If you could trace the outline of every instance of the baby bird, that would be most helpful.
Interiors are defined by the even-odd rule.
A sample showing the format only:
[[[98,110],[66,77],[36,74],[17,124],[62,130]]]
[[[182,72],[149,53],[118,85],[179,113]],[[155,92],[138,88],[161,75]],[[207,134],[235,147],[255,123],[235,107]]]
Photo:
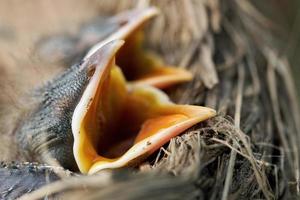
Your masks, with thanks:
[[[39,100],[38,105],[16,131],[16,138],[22,153],[27,159],[53,165],[58,164],[68,169],[92,174],[104,169],[118,168],[128,166],[135,166],[175,136],[196,124],[211,117],[215,116],[216,112],[212,109],[200,106],[184,105],[177,105],[171,102],[166,94],[157,88],[165,88],[177,83],[190,80],[192,76],[189,72],[177,68],[165,66],[158,57],[142,51],[140,25],[158,12],[154,7],[149,9],[127,12],[120,15],[114,19],[121,22],[124,18],[119,30],[95,45],[79,63],[74,65],[39,90],[37,94]]]

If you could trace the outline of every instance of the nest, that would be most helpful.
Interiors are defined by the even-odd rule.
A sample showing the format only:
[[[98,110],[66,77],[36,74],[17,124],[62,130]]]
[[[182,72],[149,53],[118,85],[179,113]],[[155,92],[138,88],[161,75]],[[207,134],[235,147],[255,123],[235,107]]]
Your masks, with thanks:
[[[130,8],[154,5],[160,8],[162,14],[147,27],[147,45],[161,54],[169,63],[187,68],[195,74],[195,78],[192,82],[167,91],[174,101],[183,104],[205,105],[217,110],[219,116],[189,130],[175,138],[136,170],[106,171],[94,176],[62,177],[60,181],[52,183],[22,197],[24,199],[38,199],[44,197],[82,199],[156,199],[276,199],[295,198],[299,193],[299,168],[300,118],[297,100],[289,65],[286,58],[278,52],[279,39],[270,34],[268,30],[277,31],[276,27],[247,1],[221,1],[217,0],[161,1],[157,0],[141,1],[113,1],[97,0],[102,13],[111,15]]]

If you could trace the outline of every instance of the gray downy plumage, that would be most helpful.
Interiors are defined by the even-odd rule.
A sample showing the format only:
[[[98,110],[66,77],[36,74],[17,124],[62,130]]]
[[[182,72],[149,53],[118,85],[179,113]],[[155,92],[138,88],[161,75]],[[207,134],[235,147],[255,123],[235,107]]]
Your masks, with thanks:
[[[77,170],[77,166],[72,151],[73,145],[73,137],[71,127],[71,121],[73,112],[89,80],[88,69],[86,68],[80,69],[82,62],[73,66],[56,78],[37,91],[36,96],[39,100],[38,106],[36,108],[23,122],[17,130],[16,135],[17,142],[19,145],[21,154],[24,155],[27,160],[36,161],[43,163],[49,163],[49,160],[53,159],[58,162],[61,166],[71,170]]]
[[[103,40],[111,34],[116,31],[120,28],[121,24],[117,22],[111,21],[109,17],[100,16],[89,21],[81,25],[78,32],[76,34],[62,33],[55,35],[46,37],[37,42],[35,49],[35,53],[37,54],[40,59],[48,63],[63,62],[66,66],[70,66],[78,61],[78,58],[82,58],[87,51],[95,44]]]
[[[74,175],[73,173],[60,167],[56,167],[38,164],[36,163],[4,163],[0,162],[0,199],[15,199],[25,194],[33,191],[49,183],[59,180],[64,177],[69,177]]]

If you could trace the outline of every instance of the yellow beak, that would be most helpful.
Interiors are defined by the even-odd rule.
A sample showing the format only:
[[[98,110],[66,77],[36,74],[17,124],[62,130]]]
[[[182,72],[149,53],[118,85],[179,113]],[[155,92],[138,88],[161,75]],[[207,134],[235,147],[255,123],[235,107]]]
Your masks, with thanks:
[[[153,7],[144,9],[128,11],[120,14],[110,19],[112,23],[117,23],[121,26],[116,32],[112,34],[104,40],[95,45],[87,54],[85,58],[89,57],[96,51],[104,45],[114,40],[124,40],[125,44],[121,48],[116,56],[116,63],[121,69],[126,79],[131,82],[144,84],[145,83],[160,88],[164,88],[179,83],[191,80],[193,77],[191,73],[183,69],[166,65],[159,57],[152,52],[145,51],[143,47],[143,28],[146,22],[158,14],[158,10]]]
[[[168,141],[173,137],[178,135],[187,129],[202,121],[215,116],[216,112],[212,109],[204,107],[187,105],[177,105],[171,102],[163,92],[153,87],[143,84],[127,84],[121,70],[115,63],[115,58],[122,49],[122,41],[118,40],[107,43],[100,48],[86,59],[91,61],[86,63],[95,64],[95,70],[88,85],[83,94],[81,99],[74,112],[72,120],[72,129],[74,137],[74,145],[73,152],[80,171],[84,173],[95,173],[101,170],[136,165]]]

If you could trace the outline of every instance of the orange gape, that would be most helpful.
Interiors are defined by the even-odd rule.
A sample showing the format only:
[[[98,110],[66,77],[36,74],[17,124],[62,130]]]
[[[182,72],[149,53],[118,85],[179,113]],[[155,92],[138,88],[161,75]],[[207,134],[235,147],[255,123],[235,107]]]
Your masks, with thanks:
[[[125,166],[127,162],[139,157],[148,152],[153,152],[156,148],[165,143],[172,137],[179,134],[184,130],[201,120],[206,119],[214,115],[213,111],[209,109],[203,111],[203,107],[198,111],[196,106],[180,105],[176,105],[170,102],[167,97],[160,91],[149,86],[137,86],[133,85],[126,87],[126,81],[123,76],[121,71],[117,66],[113,65],[110,74],[106,76],[106,80],[102,82],[103,84],[97,89],[97,93],[83,122],[80,136],[81,140],[80,158],[81,162],[81,171],[87,173],[90,168],[98,168],[102,166],[110,166],[114,168],[114,164]],[[152,146],[148,143],[160,133],[161,141],[157,142],[150,142]],[[100,96],[104,90],[106,96]],[[187,127],[185,122],[189,123]],[[163,132],[167,130],[166,135]],[[123,162],[118,164],[119,160]],[[107,153],[112,151],[113,154]],[[189,122],[193,119],[193,123]]]
[[[166,65],[158,56],[151,52],[143,50],[142,44],[144,39],[143,31],[137,30],[132,32],[132,34],[125,39],[126,43],[125,44],[116,55],[116,63],[121,69],[125,76],[128,81],[135,83],[147,84],[159,88],[165,88],[178,83],[183,82],[190,81],[193,77],[191,73],[183,69],[177,67],[171,66]]]
[[[119,67],[115,65],[115,51],[113,44],[120,48],[120,43],[116,42],[103,47],[99,50],[99,54],[109,55],[105,61],[105,57],[101,57],[101,62],[107,64],[104,66],[96,66],[96,70],[91,79],[91,85],[87,85],[87,92],[85,92],[74,113],[77,114],[72,122],[74,138],[74,155],[80,171],[84,173],[95,173],[101,170],[106,169],[118,168],[134,164],[152,153],[172,138],[201,121],[205,120],[215,115],[215,111],[209,108],[187,105],[177,105],[171,102],[165,93],[151,86],[144,84],[128,84],[125,79],[122,72]],[[114,54],[111,55],[106,51],[113,50]]]
[[[189,81],[193,78],[192,74],[186,70],[177,68],[164,63],[160,57],[151,52],[145,50],[143,45],[144,39],[144,33],[143,29],[146,23],[160,12],[154,7],[150,7],[143,9],[138,9],[124,12],[110,19],[112,23],[119,26],[117,30],[92,47],[84,58],[89,58],[98,50],[110,42],[118,40],[124,40],[125,44],[119,49],[115,56],[116,60],[116,64],[120,67],[126,79],[130,83],[136,83],[147,84],[161,89],[176,84]]]
[[[179,123],[180,122],[182,122],[187,119],[187,116],[180,114],[175,114],[171,115],[161,116],[158,117],[149,119],[144,122],[135,140],[135,144],[151,136],[164,129],[172,126]]]

